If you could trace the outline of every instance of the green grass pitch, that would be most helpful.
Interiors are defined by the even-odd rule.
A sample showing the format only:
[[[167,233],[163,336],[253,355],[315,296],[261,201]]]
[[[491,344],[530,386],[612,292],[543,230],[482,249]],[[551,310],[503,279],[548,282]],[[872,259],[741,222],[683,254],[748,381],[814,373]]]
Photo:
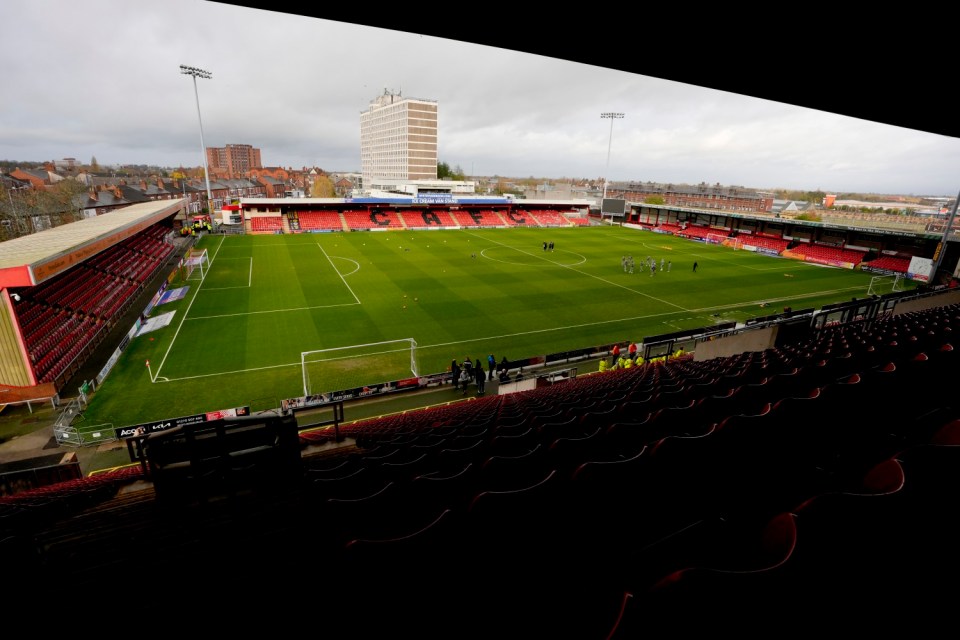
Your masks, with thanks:
[[[860,271],[824,267],[617,226],[606,227],[365,232],[285,235],[205,236],[197,246],[208,249],[210,264],[202,281],[197,271],[184,285],[191,287],[183,299],[154,308],[151,317],[173,312],[169,325],[134,338],[92,399],[85,413],[85,424],[121,426],[239,406],[257,411],[279,407],[282,399],[303,395],[301,352],[411,338],[417,340],[420,375],[445,371],[452,359],[516,359],[646,337],[777,313],[785,306],[807,309],[866,295],[871,276]],[[620,261],[624,255],[634,256],[635,273],[625,273]],[[655,276],[642,266],[648,256],[657,259]],[[359,385],[330,380],[330,391]],[[371,383],[377,383],[375,356],[371,356]],[[543,243],[553,241],[554,251],[543,251]],[[669,271],[659,269],[661,260],[671,262]]]

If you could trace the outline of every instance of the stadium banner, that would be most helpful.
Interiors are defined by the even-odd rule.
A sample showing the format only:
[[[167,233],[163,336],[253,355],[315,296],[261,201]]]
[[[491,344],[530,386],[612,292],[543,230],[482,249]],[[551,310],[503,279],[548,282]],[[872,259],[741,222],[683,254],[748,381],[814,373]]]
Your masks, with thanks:
[[[141,320],[139,317],[134,324],[118,345],[117,349],[112,353],[110,357],[96,377],[96,384],[99,386],[119,359],[119,357],[128,345],[130,340],[135,336],[141,327]]]
[[[165,281],[154,295],[150,301],[145,308],[142,314],[144,316],[149,316],[152,310],[158,303],[161,297],[167,289],[167,282]]]
[[[907,271],[907,277],[913,280],[924,282],[929,282],[933,273],[933,263],[932,259],[912,256]]]
[[[804,262],[829,266],[840,268],[851,269],[855,268],[853,263],[836,260],[827,259],[806,255],[802,258]]]
[[[755,251],[760,254],[773,257],[781,257],[780,253],[774,249],[769,248],[765,247],[755,247]],[[749,248],[745,246],[744,248]]]
[[[888,275],[890,276],[901,275],[904,273],[888,269],[881,268],[869,266],[862,266],[860,271],[874,273],[881,275]]]
[[[182,426],[221,421],[229,417],[242,417],[250,415],[250,406],[245,406],[205,413],[166,419],[119,428],[115,430],[117,438],[126,438],[142,436]]]
[[[420,388],[420,378],[408,378],[398,380],[348,389],[281,400],[281,410],[285,411],[296,408],[307,408],[320,406],[333,403],[387,394],[395,392],[412,390]]]
[[[442,373],[438,373],[420,377],[417,384],[421,387],[433,387],[441,385],[448,382],[452,383],[452,372],[446,372]]]
[[[603,346],[593,347],[574,350],[549,354],[544,357],[544,363],[548,364],[601,357],[606,356],[612,349],[614,345],[605,345]]]

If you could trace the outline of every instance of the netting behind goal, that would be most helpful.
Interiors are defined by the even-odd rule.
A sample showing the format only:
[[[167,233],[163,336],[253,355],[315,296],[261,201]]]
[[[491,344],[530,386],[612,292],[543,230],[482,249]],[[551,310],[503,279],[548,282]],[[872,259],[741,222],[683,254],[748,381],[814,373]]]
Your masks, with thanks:
[[[304,392],[307,396],[355,388],[419,376],[416,341],[411,338],[312,351],[301,352]]]
[[[183,271],[182,280],[203,280],[210,265],[207,249],[200,250],[191,249],[181,261],[181,267]]]
[[[873,276],[868,287],[867,295],[881,295],[894,292],[903,291],[903,274],[894,274],[892,275]]]

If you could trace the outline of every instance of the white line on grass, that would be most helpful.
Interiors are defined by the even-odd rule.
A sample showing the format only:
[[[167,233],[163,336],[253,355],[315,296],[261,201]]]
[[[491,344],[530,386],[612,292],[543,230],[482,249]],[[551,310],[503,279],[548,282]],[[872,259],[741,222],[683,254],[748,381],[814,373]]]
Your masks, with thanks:
[[[297,311],[304,311],[318,309],[324,309],[349,306],[356,306],[359,302],[354,303],[340,303],[336,304],[311,306],[292,308],[286,308],[257,311],[247,311],[239,313],[234,313],[217,315],[199,316],[188,318],[189,321],[245,316],[260,314],[281,313]]]
[[[470,343],[518,337],[543,333],[598,326],[608,324],[645,320],[675,314],[675,312],[660,313],[570,325],[545,329],[540,329],[450,342],[420,345],[419,350],[468,344]],[[302,368],[302,362],[297,362],[260,367],[174,378],[162,378],[163,381],[172,382],[224,375],[249,373],[262,370],[290,367]],[[778,301],[790,301],[819,295],[823,293],[837,293],[862,289],[862,287],[852,287],[826,292],[822,292],[779,298]],[[754,303],[743,303],[689,310],[690,313],[698,314],[727,309]],[[698,320],[703,317],[694,315],[687,318],[676,318],[675,322]],[[161,379],[158,375],[153,381]]]
[[[194,295],[190,300],[187,307],[182,314],[181,319],[169,344],[166,351],[162,357],[156,374],[152,380],[155,383],[163,366],[177,339],[179,332],[187,318],[190,309],[205,281],[205,277],[202,278],[194,291]],[[220,242],[216,249],[213,258],[209,261],[208,272],[212,267],[217,255],[225,240],[225,235],[219,238]]]
[[[176,378],[163,378],[167,382],[175,382],[210,377],[217,377],[225,375],[250,373],[252,372],[293,366],[300,367],[302,363],[294,363],[273,365],[229,371],[195,375]]]
[[[345,277],[357,272],[360,268],[360,264],[355,260],[349,258],[338,256],[329,256],[330,258],[334,258],[344,260],[351,262],[355,265],[355,269],[352,271],[342,275]]]
[[[252,287],[252,256],[248,257],[250,264],[250,273],[247,286],[240,286],[218,287],[208,287],[207,291],[225,290],[241,288],[245,288],[248,289]],[[239,258],[221,258],[227,260],[240,260],[245,259],[241,257]]]
[[[540,255],[540,259],[575,272],[598,280],[612,286],[618,287],[661,303],[685,311],[691,311],[677,304],[650,295],[623,285],[609,281],[599,276],[594,275],[564,264],[557,262],[548,260]],[[494,243],[532,257],[537,256],[537,254],[511,246],[507,244],[481,236],[467,232],[468,234]]]
[[[346,281],[344,275],[340,273],[339,269],[335,265],[330,257],[319,242],[315,243],[321,250],[330,263],[332,267],[337,274],[341,279],[343,283],[354,298],[357,304],[362,304],[361,302],[352,289]],[[355,271],[350,273],[355,273],[356,269]]]
[[[645,320],[676,314],[678,312],[665,312],[584,323],[557,327],[475,338],[461,341],[419,345],[418,350],[441,347],[508,338],[521,337],[527,335],[592,327],[609,324]],[[862,290],[862,287],[849,287],[830,291],[777,298],[780,302],[791,301],[827,294]],[[754,302],[736,303],[728,305],[685,310],[693,314],[698,314],[721,311],[753,304],[759,304],[760,300]],[[693,320],[703,317],[695,315],[688,318],[676,319],[674,321]],[[768,302],[774,300],[768,298]]]

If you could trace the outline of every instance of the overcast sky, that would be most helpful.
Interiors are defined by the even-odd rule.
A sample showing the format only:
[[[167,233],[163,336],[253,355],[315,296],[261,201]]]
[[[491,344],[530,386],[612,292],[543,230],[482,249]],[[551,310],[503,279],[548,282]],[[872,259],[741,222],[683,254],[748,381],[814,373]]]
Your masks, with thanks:
[[[608,179],[826,191],[955,196],[960,188],[960,140],[691,85],[530,54],[397,31],[197,0],[150,2],[119,0],[39,0],[6,4],[0,26],[0,54],[5,61],[0,106],[0,160],[41,161],[73,157],[85,164],[95,157],[99,164],[146,164],[172,167],[201,165],[200,126],[192,76],[180,74],[181,63],[210,71],[213,78],[196,80],[205,145],[249,144],[260,149],[264,166],[317,167],[329,172],[360,171],[359,114],[384,90],[439,102],[439,160],[470,175],[522,177]],[[624,119],[602,119],[602,112],[623,112]]]

